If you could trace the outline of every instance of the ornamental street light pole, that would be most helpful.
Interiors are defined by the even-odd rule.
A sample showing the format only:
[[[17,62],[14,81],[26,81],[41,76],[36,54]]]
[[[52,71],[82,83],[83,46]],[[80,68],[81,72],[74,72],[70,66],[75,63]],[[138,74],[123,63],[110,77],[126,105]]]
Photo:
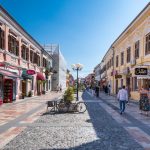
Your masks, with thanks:
[[[83,66],[83,65],[79,63],[77,64],[73,64],[72,67],[73,70],[77,71],[77,96],[76,100],[78,101],[79,100],[78,95],[78,90],[79,86],[78,79],[78,71],[82,70]]]

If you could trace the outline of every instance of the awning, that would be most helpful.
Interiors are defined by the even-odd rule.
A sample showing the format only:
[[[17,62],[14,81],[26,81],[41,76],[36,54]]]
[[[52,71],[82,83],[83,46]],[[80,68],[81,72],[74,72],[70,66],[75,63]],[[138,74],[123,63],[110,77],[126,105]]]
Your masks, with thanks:
[[[0,75],[6,76],[14,78],[20,78],[20,76],[12,72],[8,72],[10,71],[0,69]]]
[[[32,79],[33,77],[32,76],[27,74],[26,70],[23,70],[22,73],[22,78],[25,79]]]
[[[45,80],[45,78],[42,73],[38,72],[37,75],[37,80],[43,80],[41,81]]]
[[[150,79],[150,76],[146,75],[144,76],[138,76],[137,79]]]

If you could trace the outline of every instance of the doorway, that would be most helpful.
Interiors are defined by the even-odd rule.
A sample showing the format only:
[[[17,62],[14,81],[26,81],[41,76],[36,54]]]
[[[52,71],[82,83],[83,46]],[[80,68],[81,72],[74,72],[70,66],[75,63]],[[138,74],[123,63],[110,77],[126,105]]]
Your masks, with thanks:
[[[25,97],[26,95],[26,80],[22,80],[22,93]]]

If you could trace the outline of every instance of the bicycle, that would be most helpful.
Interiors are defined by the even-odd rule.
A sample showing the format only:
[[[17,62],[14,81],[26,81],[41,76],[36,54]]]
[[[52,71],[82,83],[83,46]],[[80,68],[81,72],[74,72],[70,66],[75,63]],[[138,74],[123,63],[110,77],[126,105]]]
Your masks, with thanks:
[[[48,101],[47,104],[47,112],[49,107],[51,108],[50,111],[51,112],[62,112],[64,113],[69,112],[73,112],[84,113],[86,110],[86,104],[82,101],[78,101],[74,103],[69,103],[65,102],[62,98],[59,102],[58,100],[56,101]]]

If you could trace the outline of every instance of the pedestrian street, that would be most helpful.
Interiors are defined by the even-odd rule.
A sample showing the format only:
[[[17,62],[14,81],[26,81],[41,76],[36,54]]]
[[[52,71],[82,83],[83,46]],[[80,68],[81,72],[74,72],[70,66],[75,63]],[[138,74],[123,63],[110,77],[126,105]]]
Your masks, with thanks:
[[[5,150],[13,149],[18,150],[26,150],[31,149],[35,150],[40,149],[40,150],[45,149],[89,149],[89,150],[93,149],[102,150],[100,149],[109,150],[109,149],[114,150],[118,149],[121,150],[127,149],[137,150],[150,149],[150,132],[149,126],[145,123],[147,116],[138,113],[135,117],[130,111],[132,108],[132,113],[136,113],[137,104],[131,103],[127,107],[126,112],[122,115],[120,115],[118,107],[118,103],[114,97],[105,95],[101,92],[99,96],[103,98],[97,98],[90,93],[86,91],[83,93],[79,93],[79,99],[85,101],[88,110],[84,113],[58,113],[54,114],[50,113],[46,113],[43,109],[43,113],[33,122],[18,122],[17,126],[25,129],[19,134],[7,143],[3,148]],[[141,116],[142,120],[137,116]]]

